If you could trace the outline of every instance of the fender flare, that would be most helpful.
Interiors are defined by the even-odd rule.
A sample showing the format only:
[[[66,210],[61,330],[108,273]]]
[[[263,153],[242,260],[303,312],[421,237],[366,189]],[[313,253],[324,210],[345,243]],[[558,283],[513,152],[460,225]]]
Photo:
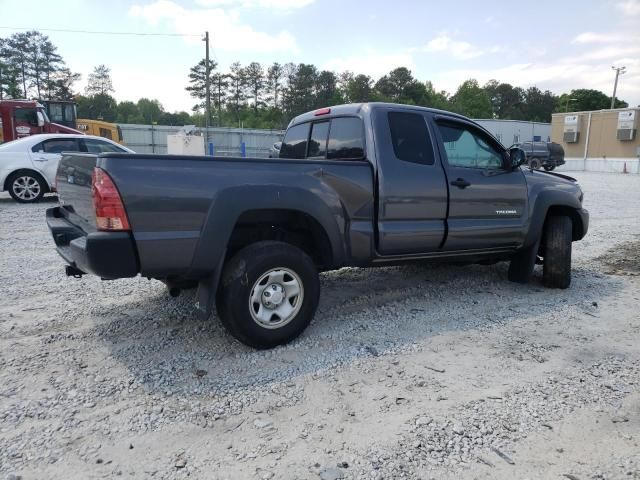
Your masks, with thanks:
[[[218,268],[221,259],[225,254],[227,245],[235,225],[244,212],[259,210],[289,210],[303,213],[314,219],[324,230],[331,245],[333,264],[339,264],[344,261],[346,254],[346,246],[344,242],[346,219],[339,199],[335,193],[332,198],[321,197],[308,190],[294,187],[252,186],[237,186],[219,192],[213,200],[202,229],[191,267],[191,271],[202,270],[198,273],[209,273]]]
[[[539,192],[530,206],[530,218],[528,231],[524,241],[523,248],[531,246],[541,238],[544,226],[549,210],[554,209],[566,210],[574,224],[574,229],[579,228],[581,232],[585,228],[582,224],[581,218],[576,212],[582,208],[581,202],[575,196],[568,192],[560,190],[546,189]],[[583,238],[580,233],[578,238]]]

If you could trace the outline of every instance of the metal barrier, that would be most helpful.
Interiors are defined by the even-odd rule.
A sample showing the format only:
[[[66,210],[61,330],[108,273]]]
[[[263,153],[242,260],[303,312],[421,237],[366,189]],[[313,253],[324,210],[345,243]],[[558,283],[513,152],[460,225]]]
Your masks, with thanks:
[[[213,144],[213,151],[216,156],[230,156],[268,157],[274,143],[282,141],[285,132],[281,130],[269,130],[213,127],[208,129],[200,128],[196,129],[206,138],[205,145]],[[167,153],[167,135],[177,133],[183,128],[178,126],[147,125],[133,124],[120,124],[125,145],[138,153],[154,153],[163,154]],[[207,146],[207,152],[211,153],[211,147]]]

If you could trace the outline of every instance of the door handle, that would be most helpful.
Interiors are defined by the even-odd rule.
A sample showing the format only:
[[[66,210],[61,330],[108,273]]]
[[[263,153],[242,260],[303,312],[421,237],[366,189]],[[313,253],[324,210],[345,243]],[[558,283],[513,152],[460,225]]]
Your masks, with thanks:
[[[48,161],[48,159],[46,158],[40,157],[38,157],[34,159],[35,161],[42,162]]]
[[[454,181],[449,182],[452,186],[456,186],[462,189],[463,189],[471,185],[470,182],[467,181],[461,178],[459,178]]]

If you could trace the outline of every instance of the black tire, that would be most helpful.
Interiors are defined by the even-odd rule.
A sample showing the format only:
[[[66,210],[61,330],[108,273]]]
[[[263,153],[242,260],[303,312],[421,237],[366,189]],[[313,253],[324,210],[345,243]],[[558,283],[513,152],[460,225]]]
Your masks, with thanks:
[[[15,201],[21,203],[34,203],[40,201],[48,189],[45,181],[39,174],[31,171],[19,171],[11,174],[8,178],[6,183],[8,192]]]
[[[544,168],[546,171],[551,171],[555,169],[557,167],[554,165],[545,165]]]
[[[566,216],[552,216],[547,219],[544,240],[544,255],[543,278],[544,283],[546,287],[565,289],[569,287],[571,282],[571,263],[572,241],[572,222],[570,218]]]
[[[217,308],[221,321],[230,334],[243,343],[254,348],[264,349],[287,343],[301,334],[313,318],[319,301],[320,284],[318,273],[313,261],[305,252],[294,246],[283,242],[271,241],[262,241],[248,246],[237,253],[225,266],[217,299]],[[281,299],[280,304],[290,302],[289,306],[294,305],[293,312],[286,321],[274,313],[266,322],[274,321],[276,326],[279,320],[285,322],[281,326],[266,327],[255,317],[264,312],[268,315],[270,310],[259,302],[252,303],[252,294],[262,288],[260,299],[274,283],[268,283],[271,277],[267,277],[267,283],[258,285],[258,281],[270,272],[284,272],[291,272],[296,278],[286,273],[283,282],[290,278],[289,282],[299,282],[302,295],[292,299],[287,298]],[[282,287],[284,292],[290,287]],[[250,308],[254,309],[253,315]]]
[[[528,163],[529,167],[532,169],[539,169],[541,165],[541,164],[540,160],[536,157],[532,158],[528,161]]]

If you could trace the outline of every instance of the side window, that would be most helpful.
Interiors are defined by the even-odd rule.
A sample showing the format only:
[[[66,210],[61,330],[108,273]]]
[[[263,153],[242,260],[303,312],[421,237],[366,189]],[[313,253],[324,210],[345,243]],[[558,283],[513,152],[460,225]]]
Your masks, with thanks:
[[[421,114],[402,112],[389,112],[388,117],[391,136],[394,152],[397,158],[403,161],[428,165],[434,164],[435,159],[432,145],[425,119]]]
[[[287,130],[285,137],[281,146],[279,158],[301,159],[305,159],[310,125],[309,123],[304,123],[292,127]]]
[[[53,139],[49,140],[42,141],[44,152],[46,153],[59,154],[66,151],[79,151],[78,142],[74,139]]]
[[[40,152],[44,151],[44,147],[43,142],[40,142],[32,147],[31,150],[33,152]]]
[[[344,118],[334,118],[331,122],[327,153],[327,159],[359,159],[364,158],[364,151],[363,130],[362,121],[358,118],[350,117]]]
[[[50,104],[49,107],[49,115],[50,119],[54,122],[60,122],[64,121],[63,112],[63,105],[61,104]]]
[[[442,136],[447,157],[447,162],[451,166],[470,168],[495,169],[499,169],[503,168],[503,158],[501,153],[493,147],[478,133],[468,129],[463,125],[438,124],[439,130]]]
[[[38,125],[37,121],[36,110],[32,108],[16,108],[14,115],[15,120],[31,124],[31,125],[36,126]]]
[[[121,153],[125,151],[110,143],[98,140],[92,139],[83,139],[82,142],[84,142],[87,152],[95,154],[114,152],[117,153]]]
[[[327,138],[329,130],[329,121],[318,123],[313,123],[311,133],[309,144],[308,158],[324,158],[327,151]]]
[[[101,136],[105,138],[112,139],[112,134],[110,129],[100,127],[99,130],[99,136]]]
[[[75,105],[71,104],[66,104],[64,108],[64,120],[68,122],[72,122],[75,118]]]

